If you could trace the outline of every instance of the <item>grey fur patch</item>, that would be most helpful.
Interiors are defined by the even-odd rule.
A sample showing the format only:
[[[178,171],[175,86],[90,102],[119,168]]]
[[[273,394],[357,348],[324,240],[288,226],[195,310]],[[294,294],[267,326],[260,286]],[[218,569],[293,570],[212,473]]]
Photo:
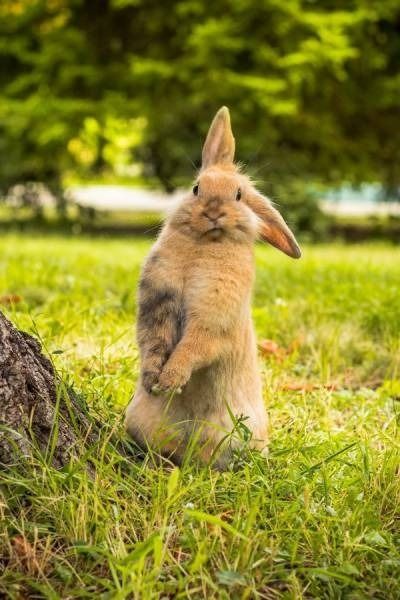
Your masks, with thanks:
[[[151,291],[147,291],[139,300],[139,319],[142,324],[147,327],[161,326],[168,320],[172,318],[177,319],[177,315],[179,308],[177,295],[173,290],[164,288],[166,289],[155,289]]]
[[[153,338],[155,339],[151,341],[151,343],[147,349],[147,354],[162,355],[167,357],[169,354],[171,349],[170,346],[167,341],[162,338]]]
[[[139,290],[142,292],[149,290],[151,290],[152,285],[151,284],[150,280],[143,276],[142,276],[139,281]]]
[[[181,306],[178,312],[176,336],[176,342],[180,340],[182,337],[184,330],[186,322],[186,316],[185,311],[183,306]]]

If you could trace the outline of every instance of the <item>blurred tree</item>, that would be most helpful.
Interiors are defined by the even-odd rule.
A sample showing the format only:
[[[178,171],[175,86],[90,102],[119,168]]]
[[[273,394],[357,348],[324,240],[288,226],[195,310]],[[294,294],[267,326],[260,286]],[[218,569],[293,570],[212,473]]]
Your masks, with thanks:
[[[231,109],[239,157],[271,182],[272,190],[286,181],[356,182],[378,180],[391,189],[400,187],[399,69],[400,61],[400,4],[398,0],[220,0],[209,2],[198,0],[5,0],[1,0],[0,9],[0,183],[3,188],[20,181],[45,181],[57,187],[62,174],[74,170],[98,173],[118,162],[141,161],[144,175],[155,177],[169,191],[192,175],[192,163],[199,164],[201,144],[211,117],[219,106],[226,103]],[[133,136],[121,136],[132,124]]]

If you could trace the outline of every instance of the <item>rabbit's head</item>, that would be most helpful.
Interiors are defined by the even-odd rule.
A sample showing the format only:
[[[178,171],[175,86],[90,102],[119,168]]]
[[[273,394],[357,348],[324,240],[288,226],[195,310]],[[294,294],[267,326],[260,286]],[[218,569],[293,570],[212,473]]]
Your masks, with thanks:
[[[212,242],[221,241],[226,237],[241,242],[251,242],[258,237],[268,242],[293,258],[299,258],[301,254],[299,247],[292,233],[279,213],[272,205],[270,201],[259,193],[252,184],[249,178],[242,174],[234,162],[235,141],[232,133],[229,112],[226,107],[222,107],[217,113],[210,127],[202,152],[202,166],[191,193],[185,197],[171,218],[171,225],[185,231],[191,236]]]

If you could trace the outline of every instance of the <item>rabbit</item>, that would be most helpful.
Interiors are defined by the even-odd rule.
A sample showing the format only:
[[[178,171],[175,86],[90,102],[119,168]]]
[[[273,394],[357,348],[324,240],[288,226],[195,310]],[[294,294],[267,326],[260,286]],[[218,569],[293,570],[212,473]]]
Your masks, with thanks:
[[[183,199],[168,218],[144,265],[139,284],[137,334],[141,362],[140,381],[126,412],[126,430],[143,449],[148,448],[180,465],[190,448],[202,462],[221,470],[228,469],[236,449],[243,442],[228,434],[233,430],[235,418],[244,423],[251,438],[248,444],[263,451],[268,445],[268,419],[263,400],[255,334],[251,314],[251,294],[255,274],[254,243],[260,237],[293,258],[299,258],[301,253],[294,236],[281,216],[268,199],[259,193],[234,162],[235,141],[232,133],[229,110],[222,106],[212,121],[202,152],[202,166],[192,189]]]

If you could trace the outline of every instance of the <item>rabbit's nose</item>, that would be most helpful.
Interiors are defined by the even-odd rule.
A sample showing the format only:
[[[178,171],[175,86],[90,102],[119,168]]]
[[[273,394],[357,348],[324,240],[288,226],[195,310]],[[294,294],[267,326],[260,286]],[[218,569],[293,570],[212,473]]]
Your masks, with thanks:
[[[217,214],[214,212],[207,212],[203,212],[203,215],[211,221],[211,222],[216,223],[217,223],[218,220],[223,217],[226,216],[226,213],[224,212]]]

